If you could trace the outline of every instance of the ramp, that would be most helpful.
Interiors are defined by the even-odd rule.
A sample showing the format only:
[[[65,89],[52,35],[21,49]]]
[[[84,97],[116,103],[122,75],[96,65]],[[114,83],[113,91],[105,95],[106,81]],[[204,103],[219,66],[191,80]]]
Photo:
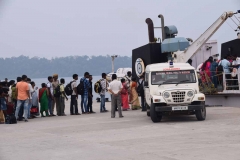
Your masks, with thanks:
[[[205,104],[209,106],[215,106],[232,107],[240,107],[240,93],[218,93],[220,94],[206,95],[205,94],[206,98],[206,102]]]

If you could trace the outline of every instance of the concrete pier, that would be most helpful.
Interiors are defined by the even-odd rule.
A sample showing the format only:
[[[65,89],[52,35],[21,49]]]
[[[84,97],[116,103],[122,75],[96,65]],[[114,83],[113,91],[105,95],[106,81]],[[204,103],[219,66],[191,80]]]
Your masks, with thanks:
[[[146,112],[136,111],[123,111],[124,118],[118,118],[118,114],[116,111],[116,119],[110,119],[110,112],[104,113],[99,113],[99,103],[94,103],[93,107],[96,114],[73,116],[69,115],[69,104],[66,108],[66,113],[68,116],[62,117],[36,118],[27,122],[21,122],[11,125],[0,125],[0,160],[14,160],[18,159],[25,160],[83,160],[133,160],[137,159],[144,160],[202,160],[235,160],[240,159],[240,135],[240,108],[234,107],[207,107],[207,119],[204,121],[197,121],[195,116],[181,116],[165,117],[161,123],[152,123],[151,119],[146,116]],[[110,103],[106,103],[107,108],[110,109]]]

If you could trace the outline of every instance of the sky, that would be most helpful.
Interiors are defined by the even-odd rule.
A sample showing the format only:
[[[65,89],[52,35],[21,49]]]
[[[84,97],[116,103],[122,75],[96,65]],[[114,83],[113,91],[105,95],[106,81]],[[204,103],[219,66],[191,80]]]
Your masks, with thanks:
[[[23,55],[31,57],[44,57],[50,59],[55,57],[76,56],[86,55],[90,56],[107,55],[112,55],[131,56],[132,50],[148,43],[148,34],[147,25],[144,20],[151,17],[156,27],[161,25],[158,15],[163,13],[165,20],[165,25],[175,25],[178,29],[179,37],[191,38],[195,40],[225,11],[235,11],[240,10],[240,0],[86,0],[6,0],[0,0],[0,57],[4,58]],[[228,24],[235,28],[237,26],[229,19],[214,35],[211,39],[218,39],[219,53],[221,44],[225,42],[237,38],[236,33]],[[155,29],[155,37],[161,37],[161,29]],[[239,13],[236,17],[240,17]]]

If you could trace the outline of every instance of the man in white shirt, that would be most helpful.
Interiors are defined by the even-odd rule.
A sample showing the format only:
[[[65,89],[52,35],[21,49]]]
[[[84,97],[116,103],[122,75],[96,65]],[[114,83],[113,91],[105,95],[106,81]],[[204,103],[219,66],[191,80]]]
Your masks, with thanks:
[[[52,111],[53,111],[52,108],[53,98],[54,100],[53,91],[53,85],[52,87],[53,78],[54,77],[50,76],[48,78],[49,83],[48,81],[47,86],[49,92],[48,101],[48,107],[50,116],[55,116]]]
[[[102,73],[101,85],[102,89],[100,93],[101,100],[100,107],[100,113],[107,112],[106,108],[105,107],[105,95],[107,90],[107,86],[108,84],[106,78],[106,73]]]
[[[32,94],[34,90],[33,89],[30,83],[31,83],[31,79],[29,78],[27,78],[27,82],[29,87],[29,97],[28,110],[28,119],[32,119],[31,115],[30,117],[30,112],[32,105]]]
[[[111,118],[115,118],[115,107],[117,104],[119,114],[119,118],[122,118],[123,117],[121,107],[121,91],[123,87],[122,86],[121,82],[119,81],[117,81],[117,76],[118,75],[114,74],[112,76],[112,81],[109,85],[108,91],[109,89],[109,91],[112,95],[111,110]]]
[[[82,114],[78,113],[78,103],[77,98],[78,100],[77,85],[78,75],[76,74],[73,75],[73,80],[71,84],[71,87],[73,91],[71,96],[70,109],[70,115],[80,115]]]

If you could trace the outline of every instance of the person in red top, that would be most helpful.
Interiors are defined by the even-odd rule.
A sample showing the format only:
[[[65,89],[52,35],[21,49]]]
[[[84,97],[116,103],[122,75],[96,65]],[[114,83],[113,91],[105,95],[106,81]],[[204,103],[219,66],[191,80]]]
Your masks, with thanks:
[[[16,88],[17,105],[15,115],[16,119],[18,119],[18,114],[21,106],[23,105],[24,107],[24,114],[25,122],[28,122],[28,110],[29,96],[30,98],[29,91],[29,86],[27,82],[27,76],[25,75],[22,76],[22,81],[17,83]]]

